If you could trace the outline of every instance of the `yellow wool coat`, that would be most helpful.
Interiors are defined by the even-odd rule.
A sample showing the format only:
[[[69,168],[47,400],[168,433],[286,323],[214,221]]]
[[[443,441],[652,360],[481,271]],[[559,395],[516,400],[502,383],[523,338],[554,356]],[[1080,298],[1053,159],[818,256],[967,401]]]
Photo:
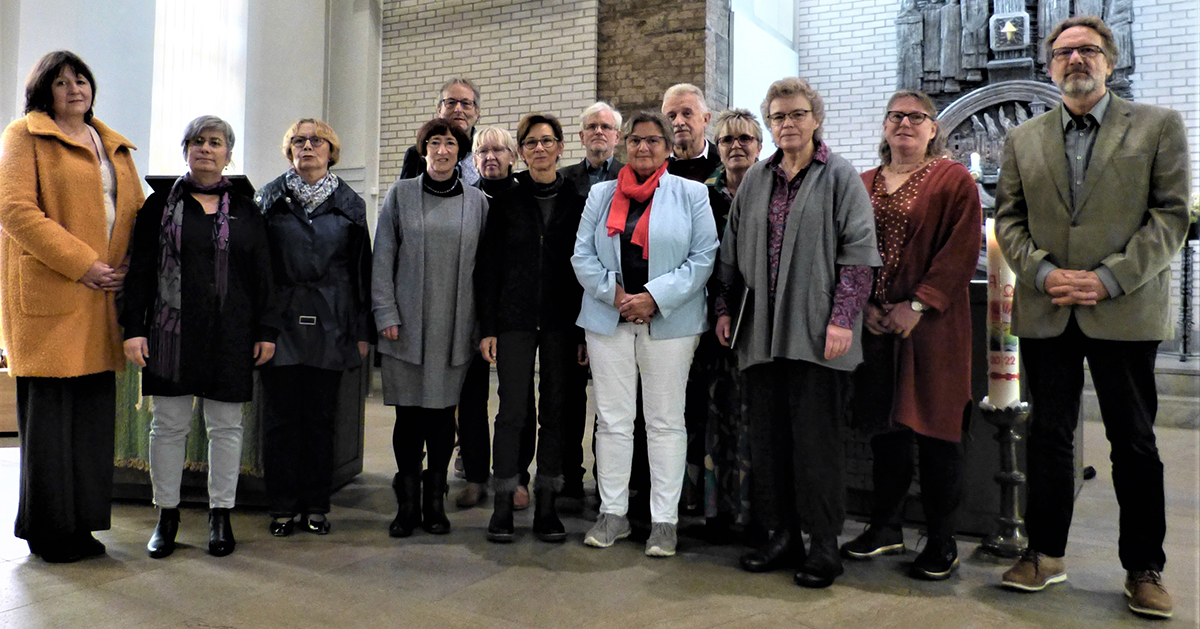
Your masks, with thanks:
[[[0,142],[0,320],[11,376],[72,377],[123,369],[125,362],[113,293],[91,289],[78,282],[97,259],[117,268],[125,258],[136,214],[145,199],[130,151],[136,147],[96,119],[92,120],[114,169],[116,185],[115,224],[109,237],[99,163],[94,151],[68,138],[47,113],[33,112],[7,126]]]

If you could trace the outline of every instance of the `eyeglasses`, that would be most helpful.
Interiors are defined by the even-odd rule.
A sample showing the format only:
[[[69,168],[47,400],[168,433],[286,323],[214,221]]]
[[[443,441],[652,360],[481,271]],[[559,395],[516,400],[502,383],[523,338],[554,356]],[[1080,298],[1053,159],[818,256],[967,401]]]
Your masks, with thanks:
[[[318,148],[324,145],[326,141],[324,138],[316,136],[293,136],[290,141],[291,146],[296,149],[302,149],[306,143],[310,143],[314,148]]]
[[[460,106],[464,110],[473,110],[476,106],[476,101],[468,99],[442,98],[439,102],[441,106],[448,110],[454,109],[456,106]]]
[[[920,126],[927,120],[933,117],[923,112],[903,112],[894,110],[888,111],[885,117],[887,121],[896,124],[900,124],[906,117],[912,126]]]
[[[768,116],[769,123],[773,126],[781,126],[785,120],[789,120],[796,124],[803,122],[811,112],[811,110],[805,109],[799,109],[786,113],[776,113]]]
[[[222,138],[214,136],[207,138],[200,136],[188,140],[188,146],[201,147],[207,144],[213,148],[219,148],[225,144],[225,142]]]
[[[760,140],[755,137],[748,134],[743,134],[738,136],[726,135],[718,138],[718,144],[722,146],[730,146],[736,142],[737,143],[743,146],[748,146]]]
[[[490,155],[494,155],[499,156],[509,151],[508,147],[487,147],[479,149],[476,153],[482,157],[486,157]]]
[[[1088,60],[1094,59],[1098,55],[1104,54],[1103,50],[1099,47],[1094,45],[1086,45],[1075,47],[1066,47],[1056,48],[1052,50],[1051,54],[1054,60],[1064,61],[1069,60],[1073,53],[1078,53],[1083,59]]]
[[[651,149],[657,149],[657,148],[665,145],[666,140],[664,136],[658,135],[653,136],[642,137],[636,136],[627,136],[626,141],[628,146],[635,148],[644,143]]]
[[[585,131],[593,133],[597,131],[609,132],[617,130],[615,126],[604,123],[592,123],[584,126]]]
[[[557,138],[549,136],[545,137],[539,138],[526,138],[521,145],[526,150],[532,150],[540,144],[544,149],[549,149],[555,146],[559,141]]]

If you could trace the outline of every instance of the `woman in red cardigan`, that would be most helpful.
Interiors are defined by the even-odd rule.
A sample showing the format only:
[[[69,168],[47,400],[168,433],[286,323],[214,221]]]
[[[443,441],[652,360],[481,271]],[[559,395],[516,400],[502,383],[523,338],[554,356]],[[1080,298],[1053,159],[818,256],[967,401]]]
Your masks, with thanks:
[[[874,495],[870,524],[864,533],[841,547],[842,556],[852,560],[905,551],[901,525],[902,506],[913,477],[912,442],[918,446],[922,502],[927,522],[927,543],[910,568],[912,577],[936,580],[948,578],[958,563],[954,533],[962,486],[961,432],[970,397],[971,322],[968,288],[977,264],[981,235],[981,207],[976,186],[966,167],[945,156],[945,135],[938,125],[936,105],[922,92],[901,91],[891,96],[883,122],[882,165],[862,175],[874,207],[879,250],[884,261],[863,317],[869,333],[863,340],[864,363],[856,371],[855,423],[881,429],[872,439]]]

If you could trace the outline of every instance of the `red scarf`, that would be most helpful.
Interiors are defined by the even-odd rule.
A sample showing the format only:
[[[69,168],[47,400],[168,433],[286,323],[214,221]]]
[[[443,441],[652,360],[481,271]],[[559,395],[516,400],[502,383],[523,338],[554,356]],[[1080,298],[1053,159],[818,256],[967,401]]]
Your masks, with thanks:
[[[651,200],[635,226],[631,240],[633,244],[641,246],[643,250],[642,259],[648,259],[648,227],[653,195],[657,188],[660,180],[668,168],[665,161],[649,178],[639,184],[636,179],[636,175],[629,165],[625,165],[618,173],[616,190],[610,208],[610,212],[606,225],[609,237],[624,233],[630,205],[630,198],[640,203]]]

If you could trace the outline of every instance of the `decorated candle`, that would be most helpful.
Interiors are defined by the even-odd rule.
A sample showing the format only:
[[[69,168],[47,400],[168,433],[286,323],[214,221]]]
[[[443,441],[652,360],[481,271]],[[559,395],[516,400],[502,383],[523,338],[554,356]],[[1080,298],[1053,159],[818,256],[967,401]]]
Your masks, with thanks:
[[[996,408],[1006,408],[1014,406],[1020,402],[1019,389],[1019,359],[1018,340],[1011,332],[1012,301],[1015,283],[1015,275],[1003,257],[996,238],[994,219],[986,219],[987,240],[988,300],[987,332],[988,354],[988,402]]]

